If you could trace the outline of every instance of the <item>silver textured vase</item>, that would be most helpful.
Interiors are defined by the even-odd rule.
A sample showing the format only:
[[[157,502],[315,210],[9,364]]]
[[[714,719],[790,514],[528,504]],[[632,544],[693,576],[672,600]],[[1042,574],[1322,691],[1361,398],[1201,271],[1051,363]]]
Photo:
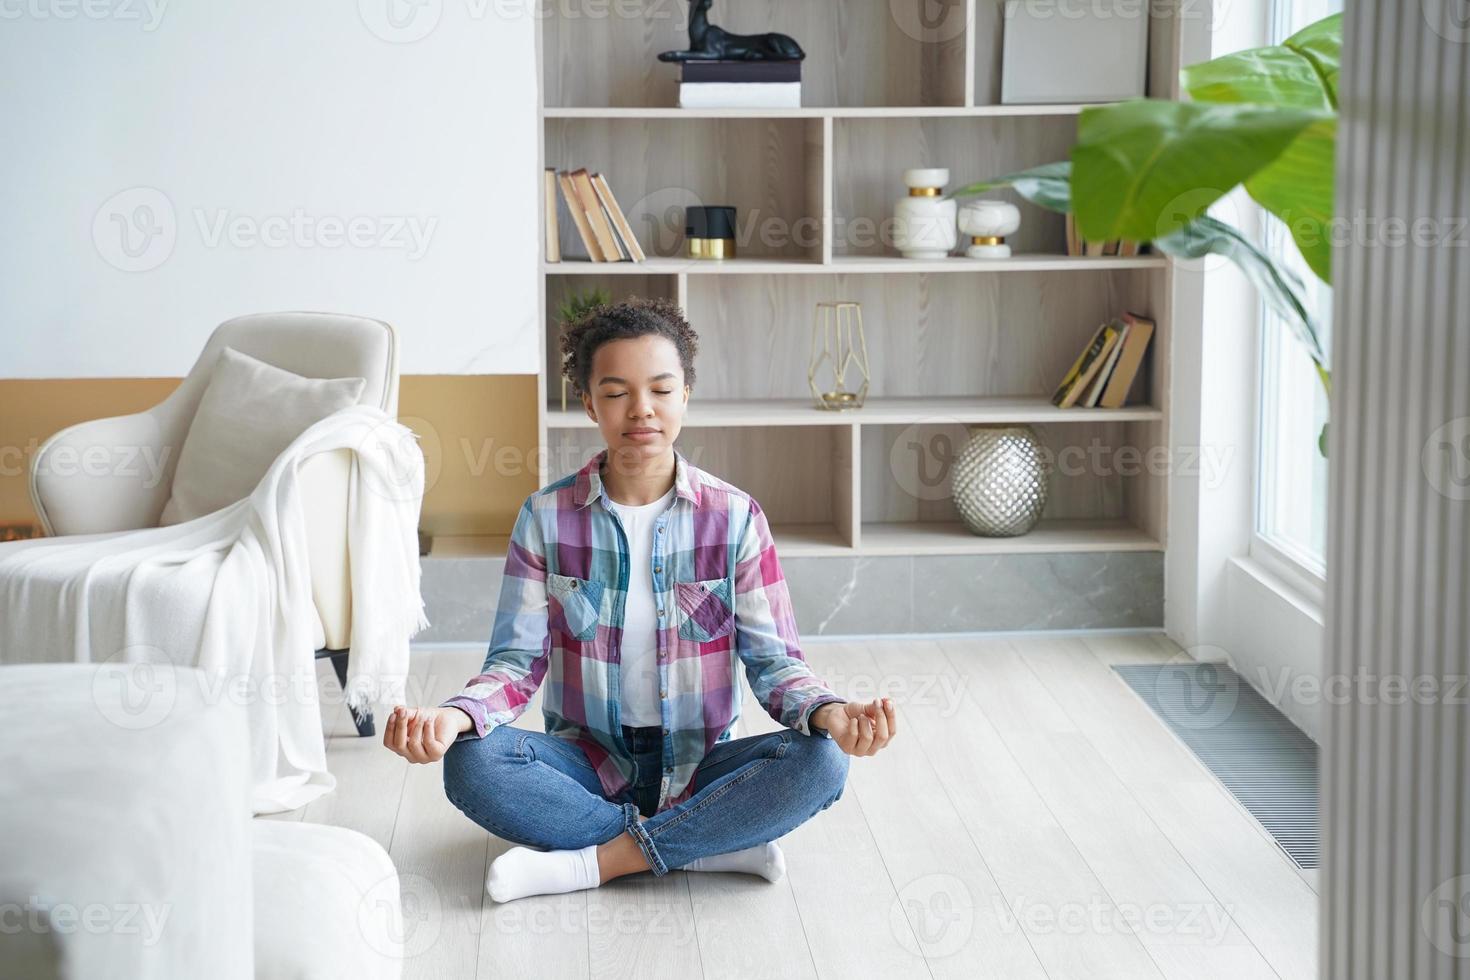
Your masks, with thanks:
[[[1047,502],[1049,469],[1043,446],[1035,431],[1026,425],[967,425],[971,437],[956,459],[951,480],[952,498],[967,527],[978,536],[1005,537],[1022,535],[1032,530],[1040,518]]]

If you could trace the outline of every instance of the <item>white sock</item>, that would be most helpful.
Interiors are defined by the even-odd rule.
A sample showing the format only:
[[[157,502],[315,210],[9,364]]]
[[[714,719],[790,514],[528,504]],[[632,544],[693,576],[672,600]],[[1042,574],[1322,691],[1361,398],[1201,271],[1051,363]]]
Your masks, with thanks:
[[[703,857],[683,866],[677,870],[709,872],[734,872],[758,875],[773,883],[784,876],[786,868],[784,855],[777,843],[773,841],[738,851]]]
[[[493,900],[500,903],[532,895],[557,894],[597,887],[601,881],[596,844],[578,850],[560,850],[540,851],[521,846],[514,846],[493,861],[487,877],[486,887]]]

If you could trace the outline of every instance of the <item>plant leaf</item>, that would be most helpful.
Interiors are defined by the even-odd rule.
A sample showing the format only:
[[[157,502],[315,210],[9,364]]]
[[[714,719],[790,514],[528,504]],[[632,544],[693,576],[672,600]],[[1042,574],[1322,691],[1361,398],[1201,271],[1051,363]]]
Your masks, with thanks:
[[[1310,25],[1279,45],[1246,50],[1183,68],[1181,72],[1182,86],[1195,101],[1219,103],[1252,103],[1315,109],[1337,109],[1342,39],[1342,14],[1336,14]]]
[[[1153,241],[1154,247],[1176,258],[1198,259],[1208,254],[1220,255],[1235,264],[1255,287],[1269,307],[1290,327],[1316,365],[1326,385],[1325,355],[1320,331],[1303,298],[1303,286],[1299,278],[1276,263],[1233,226],[1210,216],[1203,216],[1173,233]]]
[[[1331,223],[1334,216],[1336,120],[1322,120],[1305,129],[1272,164],[1263,169],[1244,184],[1251,197],[1283,221],[1313,273],[1324,282],[1330,283],[1332,259]]]
[[[1061,161],[1043,165],[1019,172],[968,185],[954,191],[948,196],[952,198],[976,195],[1003,188],[1012,188],[1031,203],[1059,213],[1068,213],[1071,209],[1071,177],[1072,165],[1070,161]]]
[[[1284,46],[1298,53],[1311,62],[1319,75],[1331,106],[1336,109],[1338,105],[1338,84],[1340,72],[1343,31],[1343,15],[1339,13],[1323,19],[1305,28],[1286,40]]]
[[[1213,203],[1276,159],[1306,127],[1333,114],[1325,110],[1243,104],[1180,103],[1139,99],[1117,105],[1084,110],[1080,118],[1078,141],[1072,152],[1072,192],[1079,233],[1088,240],[1153,240],[1174,232],[1205,213]]]
[[[1283,45],[1242,51],[1184,68],[1181,72],[1182,85],[1195,101],[1222,104],[1269,104],[1301,108],[1331,110],[1334,106],[1313,63],[1302,54]]]
[[[1342,36],[1342,15],[1333,15],[1306,28],[1278,46],[1248,50],[1185,68],[1180,74],[1185,88],[1195,100],[1224,104],[1263,103],[1336,112]],[[1330,224],[1334,209],[1336,119],[1322,119],[1303,130],[1278,158],[1244,183],[1251,196],[1285,223],[1313,273],[1326,282],[1331,282]]]

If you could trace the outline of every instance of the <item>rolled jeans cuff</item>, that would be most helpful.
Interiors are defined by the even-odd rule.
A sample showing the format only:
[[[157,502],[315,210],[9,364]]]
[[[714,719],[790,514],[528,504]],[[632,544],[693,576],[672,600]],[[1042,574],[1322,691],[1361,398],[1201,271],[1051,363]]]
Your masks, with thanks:
[[[625,826],[628,833],[635,839],[646,858],[653,873],[657,876],[665,876],[669,870],[659,855],[651,837],[642,826],[639,820],[640,811],[636,802],[626,802],[622,805],[625,818]]]

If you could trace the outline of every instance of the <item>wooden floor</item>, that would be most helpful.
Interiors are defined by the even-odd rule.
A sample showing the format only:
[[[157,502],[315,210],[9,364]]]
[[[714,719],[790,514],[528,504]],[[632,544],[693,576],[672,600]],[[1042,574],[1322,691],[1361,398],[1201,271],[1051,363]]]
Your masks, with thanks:
[[[333,712],[330,759],[340,787],[304,809],[278,818],[337,824],[363,831],[388,849],[401,875],[406,923],[405,978],[799,978],[1176,978],[1187,980],[1315,977],[1317,930],[1316,876],[1298,871],[1254,821],[1113,673],[1110,664],[1161,662],[1180,652],[1156,633],[809,643],[805,655],[831,686],[854,701],[887,694],[897,706],[900,732],[885,752],[853,761],[843,799],[782,840],[789,874],[777,884],[741,875],[677,872],[628,876],[595,890],[495,905],[482,893],[487,864],[511,845],[480,830],[444,799],[438,766],[411,766],[371,739],[352,737],[345,711]],[[477,671],[484,649],[415,651],[418,700],[437,704]],[[753,734],[780,727],[747,700],[746,731]],[[540,728],[539,699],[516,724]]]

